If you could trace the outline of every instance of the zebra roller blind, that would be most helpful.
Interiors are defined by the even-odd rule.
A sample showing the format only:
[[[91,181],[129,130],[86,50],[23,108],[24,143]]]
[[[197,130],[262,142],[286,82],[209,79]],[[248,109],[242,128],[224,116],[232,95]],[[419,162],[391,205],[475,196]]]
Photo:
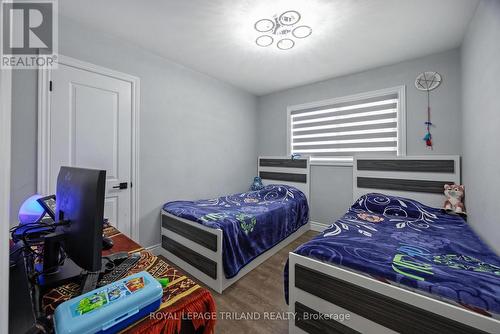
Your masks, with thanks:
[[[296,153],[306,156],[310,156],[312,162],[337,163],[353,163],[353,156],[362,154],[379,155],[383,154],[394,155],[401,154],[402,138],[401,128],[403,124],[401,114],[401,91],[388,92],[380,93],[373,96],[338,99],[339,103],[333,100],[304,108],[292,107],[289,114],[290,134],[290,145],[291,153]]]

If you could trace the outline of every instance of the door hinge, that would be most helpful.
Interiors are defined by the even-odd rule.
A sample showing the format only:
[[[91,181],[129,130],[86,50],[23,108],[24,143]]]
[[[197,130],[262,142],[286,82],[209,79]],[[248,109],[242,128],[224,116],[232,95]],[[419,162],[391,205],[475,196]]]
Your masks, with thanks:
[[[130,188],[132,188],[132,182],[130,182]]]
[[[49,91],[52,92],[53,88],[53,84],[52,80],[50,81],[49,82]]]

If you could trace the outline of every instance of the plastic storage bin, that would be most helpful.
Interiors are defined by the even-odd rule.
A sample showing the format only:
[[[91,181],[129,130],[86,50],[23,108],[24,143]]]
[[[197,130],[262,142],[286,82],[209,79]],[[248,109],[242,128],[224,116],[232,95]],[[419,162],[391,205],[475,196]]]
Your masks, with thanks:
[[[157,310],[160,306],[163,292],[160,283],[148,273],[143,271],[69,300],[59,305],[55,310],[54,323],[55,332],[59,334],[74,333],[115,333]]]

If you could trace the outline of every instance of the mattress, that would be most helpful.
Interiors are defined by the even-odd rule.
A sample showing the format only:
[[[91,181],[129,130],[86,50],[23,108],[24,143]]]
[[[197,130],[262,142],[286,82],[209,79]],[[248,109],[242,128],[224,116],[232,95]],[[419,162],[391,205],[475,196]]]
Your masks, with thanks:
[[[354,203],[346,214],[313,239],[297,248],[295,253],[365,274],[382,281],[415,291],[469,309],[487,316],[500,318],[500,259],[474,232],[464,219],[456,215],[449,214],[440,209],[432,208],[410,199],[372,193],[361,197]],[[288,272],[286,267],[285,272],[285,295],[288,287]]]
[[[293,186],[274,184],[265,187],[261,190],[236,194],[208,200],[190,201],[177,201],[166,203],[162,209],[173,215],[193,221],[210,228],[221,229],[223,233],[223,266],[226,278],[231,278],[237,275],[241,269],[255,258],[292,234],[308,222],[309,210],[305,194]]]

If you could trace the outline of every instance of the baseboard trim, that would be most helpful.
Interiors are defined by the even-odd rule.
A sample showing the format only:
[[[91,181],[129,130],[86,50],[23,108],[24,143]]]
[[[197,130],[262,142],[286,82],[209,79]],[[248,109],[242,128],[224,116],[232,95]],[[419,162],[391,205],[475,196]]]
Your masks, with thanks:
[[[310,221],[311,229],[311,230],[321,232],[325,230],[329,225],[330,224],[326,224],[318,222]]]
[[[158,256],[156,255],[160,255],[161,244],[158,244],[154,245],[146,247],[146,250],[150,251],[150,252],[154,254],[152,255]]]

